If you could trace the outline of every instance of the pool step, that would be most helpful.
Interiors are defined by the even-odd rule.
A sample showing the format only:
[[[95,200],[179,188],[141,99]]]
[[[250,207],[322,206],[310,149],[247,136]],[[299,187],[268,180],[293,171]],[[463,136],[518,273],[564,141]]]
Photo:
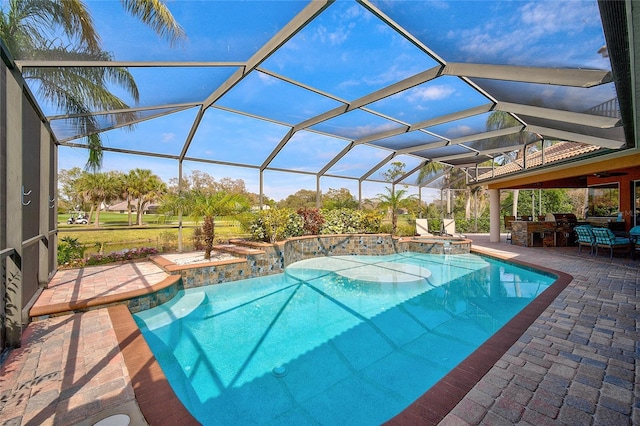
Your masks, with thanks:
[[[149,329],[153,330],[169,324],[175,320],[188,316],[190,314],[203,304],[208,303],[208,298],[204,292],[189,292],[181,295],[181,297],[173,299],[169,302],[158,306],[152,315],[147,316],[146,312],[138,313],[139,317],[143,319]]]
[[[245,256],[250,255],[258,255],[266,253],[262,250],[234,244],[219,244],[213,246],[213,249],[217,251],[224,252],[235,255]]]

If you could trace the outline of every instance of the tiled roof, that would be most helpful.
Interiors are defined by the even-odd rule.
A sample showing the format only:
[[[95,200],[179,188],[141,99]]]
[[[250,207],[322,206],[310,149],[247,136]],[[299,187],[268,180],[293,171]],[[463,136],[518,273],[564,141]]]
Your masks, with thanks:
[[[544,148],[544,164],[549,164],[555,162],[564,160],[602,149],[598,146],[563,141]],[[482,174],[477,177],[479,181],[520,171],[524,169],[524,159],[520,158],[514,161],[498,167],[491,171]],[[526,152],[526,170],[543,165],[543,151]]]

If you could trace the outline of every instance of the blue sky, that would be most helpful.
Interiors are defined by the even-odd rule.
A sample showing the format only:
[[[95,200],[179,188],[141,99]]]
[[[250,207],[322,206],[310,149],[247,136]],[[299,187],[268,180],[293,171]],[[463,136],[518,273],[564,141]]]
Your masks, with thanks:
[[[259,166],[293,125],[379,89],[435,66],[438,63],[354,1],[337,1],[261,65],[263,70],[281,75],[338,98],[334,99],[288,84],[265,73],[254,71],[215,105],[251,114],[241,115],[218,108],[208,109],[186,155]],[[516,65],[609,69],[608,60],[595,53],[604,43],[596,2],[518,1],[443,1],[403,2],[375,1],[376,5],[445,61]],[[171,1],[167,3],[189,38],[174,48],[135,19],[125,14],[119,1],[88,1],[105,48],[118,61],[245,61],[307,4],[295,1]],[[380,115],[358,110],[313,126],[311,131],[299,131],[269,166],[316,173],[352,140],[401,126],[383,117],[387,115],[409,124],[490,102],[484,96],[456,77],[441,77],[366,106]],[[178,103],[203,101],[237,69],[233,66],[210,68],[132,68],[141,93],[139,106],[161,106]],[[197,112],[196,107],[138,124],[133,131],[117,129],[103,133],[104,146],[179,155]],[[151,169],[166,181],[178,175],[177,161],[104,152],[104,170],[126,170],[137,167]],[[359,178],[390,152],[360,145],[330,169],[329,173]],[[316,189],[316,177],[275,171],[265,173],[264,194],[277,201],[300,189]],[[185,161],[183,171],[202,170],[218,178],[242,178],[251,192],[259,192],[259,175],[256,169],[207,164]],[[454,138],[482,131],[487,116],[481,115],[426,129],[445,138]],[[84,149],[60,147],[59,168],[83,167],[87,155]],[[426,133],[411,133],[383,141],[389,148],[440,140]],[[357,180],[322,178],[321,190],[345,187],[358,196]],[[520,88],[519,92],[552,98],[567,97],[568,89],[558,88],[547,95],[534,87]],[[363,197],[369,198],[383,192],[385,184],[363,184]],[[402,156],[393,160],[406,162],[408,171],[420,163],[416,158]],[[439,191],[431,191],[422,198],[439,197]],[[126,102],[134,104],[124,93],[116,91]],[[610,95],[610,88],[601,90],[603,99]],[[268,118],[270,122],[250,115]]]

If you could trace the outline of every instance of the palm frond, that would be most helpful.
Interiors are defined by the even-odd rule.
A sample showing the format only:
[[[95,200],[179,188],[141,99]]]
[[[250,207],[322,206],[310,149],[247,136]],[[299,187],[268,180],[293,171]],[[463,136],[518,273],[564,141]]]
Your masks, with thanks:
[[[126,11],[140,19],[144,23],[148,25],[161,37],[166,37],[171,44],[174,45],[187,37],[183,29],[177,22],[169,10],[163,2],[159,0],[121,0],[122,4]]]

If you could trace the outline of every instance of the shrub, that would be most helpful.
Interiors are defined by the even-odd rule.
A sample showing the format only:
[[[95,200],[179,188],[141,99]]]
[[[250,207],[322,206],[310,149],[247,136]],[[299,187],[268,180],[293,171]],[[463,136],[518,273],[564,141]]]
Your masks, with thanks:
[[[73,265],[77,263],[80,263],[83,258],[85,249],[79,241],[78,238],[74,238],[67,236],[62,238],[58,245],[57,260],[59,265],[63,265],[68,264]]]
[[[323,214],[325,218],[325,222],[321,230],[321,234],[336,234],[359,233],[363,232],[362,225],[362,218],[365,213],[359,210],[343,209],[336,209],[334,210],[325,210]]]
[[[381,228],[382,222],[385,216],[384,212],[376,211],[362,211],[361,227],[363,233],[379,233]]]
[[[290,209],[285,208],[283,209],[271,209],[258,212],[250,226],[250,232],[253,239],[272,243],[289,238],[303,235],[304,229],[304,219],[299,215]]]
[[[407,224],[399,224],[397,227],[396,232],[396,236],[414,236],[415,234],[415,229],[416,231],[415,225]]]
[[[304,219],[304,224],[303,229],[304,235],[315,235],[319,234],[322,227],[325,221],[323,216],[319,209],[315,208],[301,208],[296,212]]]
[[[163,251],[170,251],[178,247],[178,237],[177,233],[172,232],[167,230],[168,231],[163,231],[159,233],[158,238],[158,242]]]
[[[198,227],[200,228],[195,228],[193,231],[192,238],[192,242],[195,250],[204,250],[205,246],[204,245],[202,228]]]
[[[156,248],[148,247],[142,247],[137,249],[125,250],[117,252],[112,252],[105,255],[98,254],[92,255],[85,260],[85,265],[89,266],[106,264],[116,262],[129,261],[131,260],[145,258],[151,255],[155,255],[159,252]]]
[[[384,233],[391,234],[392,228],[392,224],[390,223],[382,223],[379,228],[379,232],[382,233]]]

